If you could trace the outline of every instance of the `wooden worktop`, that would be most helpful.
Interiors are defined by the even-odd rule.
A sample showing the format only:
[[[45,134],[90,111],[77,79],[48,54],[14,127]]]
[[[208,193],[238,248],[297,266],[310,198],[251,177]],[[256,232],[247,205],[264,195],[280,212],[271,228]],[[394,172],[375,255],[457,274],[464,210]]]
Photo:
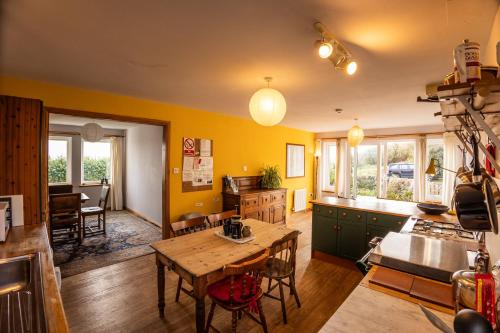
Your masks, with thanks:
[[[416,203],[410,202],[392,200],[378,199],[350,199],[334,197],[323,197],[323,198],[311,201],[311,203],[321,205],[344,208],[371,212],[406,217],[414,216],[435,221],[456,223],[457,219],[456,216],[447,214],[435,215],[428,215],[419,210]]]
[[[0,244],[0,258],[6,258],[28,254],[37,252],[41,252],[41,262],[45,311],[48,331],[54,333],[65,333],[69,331],[60,294],[57,285],[54,269],[51,250],[48,239],[47,230],[44,223],[35,225],[29,225],[13,227],[10,231],[6,242]]]
[[[349,333],[356,332],[360,333],[391,332],[436,332],[437,330],[426,318],[417,304],[380,292],[360,284],[353,291],[340,307],[319,331],[321,333],[327,333],[331,332],[340,333]],[[453,315],[431,310],[435,314],[445,322],[449,327],[453,327]]]

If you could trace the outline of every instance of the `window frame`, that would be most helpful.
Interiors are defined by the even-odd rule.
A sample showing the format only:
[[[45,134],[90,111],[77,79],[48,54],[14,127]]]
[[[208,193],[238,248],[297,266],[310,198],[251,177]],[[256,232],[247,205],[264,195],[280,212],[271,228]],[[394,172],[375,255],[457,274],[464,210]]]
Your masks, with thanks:
[[[351,196],[355,198],[360,197],[369,199],[372,198],[380,198],[380,192],[381,188],[380,184],[380,162],[382,157],[381,150],[381,141],[374,139],[369,140],[363,140],[363,142],[354,148],[350,148],[351,158],[351,187],[352,191]],[[376,193],[374,197],[368,196],[361,196],[357,194],[358,186],[357,178],[358,166],[358,146],[376,146],[376,168],[377,166],[376,175]]]
[[[84,178],[85,175],[84,170],[84,145],[86,141],[82,138],[81,141],[81,159],[80,163],[81,173],[80,181],[82,186],[100,185],[101,181],[100,180],[96,181],[85,181]],[[87,141],[90,143],[109,143],[109,147],[110,169],[111,169],[111,162],[112,164],[111,157],[112,154],[111,149],[111,139],[109,138],[104,138],[99,141],[95,142],[93,142]],[[111,183],[111,170],[110,170],[110,174],[108,178],[108,183]]]
[[[321,191],[324,192],[337,193],[338,179],[337,180],[338,172],[338,145],[337,140],[322,140],[322,150],[321,154],[322,158],[320,171],[321,185]],[[330,161],[328,149],[331,145],[335,147],[335,185],[333,186],[330,185],[328,180],[329,178],[329,159]]]
[[[72,136],[54,135],[49,134],[48,145],[50,144],[50,141],[66,141],[66,160],[67,158],[66,165],[66,182],[57,182],[53,183],[49,182],[48,176],[47,174],[47,179],[48,185],[68,185],[72,184]],[[47,145],[47,173],[48,171],[48,161],[50,158],[49,152],[49,148]]]

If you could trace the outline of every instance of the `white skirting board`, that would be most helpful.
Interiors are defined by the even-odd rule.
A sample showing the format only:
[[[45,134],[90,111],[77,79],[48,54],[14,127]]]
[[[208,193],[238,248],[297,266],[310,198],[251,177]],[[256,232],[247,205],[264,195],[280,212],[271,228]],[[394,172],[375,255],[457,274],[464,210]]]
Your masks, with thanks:
[[[296,189],[294,192],[294,203],[293,210],[294,212],[298,212],[306,210],[306,190],[305,188],[303,189]]]

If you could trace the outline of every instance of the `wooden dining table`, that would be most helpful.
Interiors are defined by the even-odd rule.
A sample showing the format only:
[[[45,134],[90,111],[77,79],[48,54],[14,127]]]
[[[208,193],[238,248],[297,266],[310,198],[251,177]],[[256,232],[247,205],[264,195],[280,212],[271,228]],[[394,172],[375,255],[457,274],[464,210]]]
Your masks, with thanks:
[[[243,244],[239,244],[220,237],[214,234],[221,231],[222,227],[213,228],[182,236],[159,241],[150,245],[156,252],[158,298],[159,315],[163,318],[165,314],[165,266],[180,276],[193,287],[193,295],[195,299],[196,327],[196,332],[200,333],[205,331],[205,299],[207,286],[224,278],[223,269],[225,265],[233,264],[254,257],[270,246],[276,241],[295,231],[285,225],[276,225],[252,219],[247,219],[242,222],[250,227],[255,237],[252,241]]]

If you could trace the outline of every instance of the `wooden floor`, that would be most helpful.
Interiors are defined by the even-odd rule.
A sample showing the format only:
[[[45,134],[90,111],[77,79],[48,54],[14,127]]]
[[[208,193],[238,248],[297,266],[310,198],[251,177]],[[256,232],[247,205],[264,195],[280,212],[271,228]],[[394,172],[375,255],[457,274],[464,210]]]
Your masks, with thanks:
[[[62,281],[62,297],[71,332],[195,332],[194,311],[194,302],[186,295],[182,293],[180,303],[174,303],[174,298],[177,276],[171,272],[166,273],[166,320],[158,318],[156,288],[156,268],[153,254],[66,278]],[[297,288],[302,304],[301,309],[297,308],[293,296],[287,298],[288,325],[282,324],[280,302],[267,298],[262,301],[270,332],[316,332],[322,327],[362,278],[353,263],[344,261],[334,264],[324,262],[310,258],[311,232],[311,213],[298,213],[289,218],[287,224],[302,231],[299,240],[297,263]],[[218,308],[212,324],[222,332],[230,332],[231,320],[230,313]],[[238,323],[238,332],[261,332],[260,326],[244,316]],[[207,296],[207,308],[210,303]],[[263,285],[268,286],[265,280]]]

